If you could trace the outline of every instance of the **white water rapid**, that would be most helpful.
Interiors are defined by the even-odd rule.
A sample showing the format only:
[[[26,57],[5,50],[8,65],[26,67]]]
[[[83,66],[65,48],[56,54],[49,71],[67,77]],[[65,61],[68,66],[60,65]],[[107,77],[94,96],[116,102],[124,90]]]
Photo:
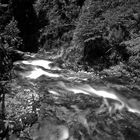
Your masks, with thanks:
[[[122,111],[124,108],[128,111],[133,113],[140,114],[140,102],[136,99],[133,98],[129,99],[125,97],[119,93],[109,90],[111,91],[103,90],[104,89],[99,90],[95,89],[92,85],[87,82],[86,84],[85,81],[88,79],[87,77],[89,77],[89,73],[81,72],[79,72],[81,76],[83,73],[84,77],[83,78],[79,78],[78,73],[74,72],[69,72],[69,70],[64,70],[57,67],[53,67],[50,65],[54,63],[52,61],[44,60],[28,60],[26,61],[19,61],[15,63],[15,67],[17,65],[23,65],[21,66],[26,68],[26,69],[22,71],[22,72],[15,69],[16,73],[19,73],[23,78],[27,78],[29,80],[31,79],[36,80],[42,76],[47,78],[51,78],[56,81],[54,83],[54,84],[65,91],[70,92],[74,94],[78,94],[81,93],[89,96],[93,96],[100,97],[104,99],[105,99],[105,104],[111,107],[110,100],[112,100],[114,107],[115,111],[116,110]],[[61,94],[57,91],[53,90],[49,90],[50,93],[58,96]],[[29,69],[28,69],[25,67],[29,67]],[[82,83],[83,81],[84,81],[84,83]],[[78,79],[77,81],[75,80]]]

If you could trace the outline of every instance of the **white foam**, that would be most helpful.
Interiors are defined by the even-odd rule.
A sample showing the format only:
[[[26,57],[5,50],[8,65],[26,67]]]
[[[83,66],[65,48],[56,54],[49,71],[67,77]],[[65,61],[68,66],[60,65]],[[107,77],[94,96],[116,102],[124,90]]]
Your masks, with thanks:
[[[52,62],[53,61],[43,60],[31,60],[27,61],[22,61],[21,63],[29,65],[40,66],[46,69],[51,69],[51,66],[49,66]]]
[[[67,87],[64,83],[65,82],[60,81],[59,83],[58,81],[58,85],[59,85],[66,90],[69,91],[73,92],[75,94],[81,93],[86,94],[90,95],[89,94],[89,93],[80,89]]]
[[[90,93],[91,94],[96,94],[97,96],[101,96],[105,98],[108,98],[120,101],[120,100],[117,96],[116,94],[102,90],[96,90],[89,85],[85,84],[87,85],[84,85],[77,88],[79,88],[84,91],[86,91]]]
[[[61,138],[60,136],[59,140],[65,140],[69,138],[69,131],[67,127],[63,126],[64,127],[60,126],[60,128],[62,132],[61,133]]]
[[[74,93],[74,94],[81,93],[89,95],[89,93],[85,91],[78,89],[72,88],[74,89],[70,88],[67,88],[67,90],[68,90]]]
[[[85,85],[72,87],[68,87],[62,82],[61,81],[61,86],[67,90],[71,91],[75,93],[80,93],[92,95],[94,94],[98,96],[101,96],[102,97],[111,99],[121,101],[116,94],[109,92],[101,90],[98,91],[94,89],[89,85]]]
[[[60,85],[67,90],[71,91],[75,93],[80,93],[92,95],[94,94],[101,97],[109,99],[112,99],[120,102],[122,104],[113,104],[115,105],[115,109],[118,110],[122,110],[125,106],[129,112],[136,113],[140,114],[140,108],[137,107],[136,102],[134,105],[134,103],[132,104],[131,102],[131,106],[126,102],[128,102],[126,98],[120,96],[116,96],[118,95],[112,92],[108,92],[103,90],[96,90],[89,85],[86,85],[76,86],[72,88],[73,87],[67,87],[62,81]]]
[[[51,90],[48,90],[50,93],[55,95],[59,95],[59,93],[55,91]]]
[[[60,81],[59,83],[58,81],[58,85],[66,90],[74,93],[75,94],[82,93],[88,95],[94,95],[102,97],[105,99],[112,99],[120,102],[122,104],[115,104],[115,109],[122,110],[122,108],[126,107],[129,112],[136,113],[140,114],[140,104],[139,104],[134,100],[129,101],[128,99],[116,94],[117,93],[111,92],[110,92],[103,90],[97,90],[90,86],[91,85],[85,84],[77,86],[69,86],[64,83],[65,82]],[[32,79],[36,79],[41,76],[44,75],[50,77],[57,78],[61,76],[63,76],[58,74],[48,72],[40,68],[37,68],[37,66],[40,66],[46,69],[57,70],[62,70],[58,67],[52,67],[49,65],[53,62],[52,61],[44,60],[31,60],[27,61],[23,61],[13,63],[16,64],[23,64],[21,63],[28,65],[33,65],[33,70],[29,71],[31,72],[19,73],[22,76]],[[55,95],[59,95],[60,94],[55,91],[51,90],[49,90],[49,92]],[[68,77],[70,78],[65,77],[64,78],[68,80],[71,79],[75,79],[79,77]],[[82,80],[86,80],[84,81],[88,80],[86,78]]]
[[[31,79],[36,79],[41,76],[44,75],[50,77],[57,77],[55,78],[60,77],[58,74],[55,74],[47,72],[39,68],[36,68],[36,67],[27,75],[24,76]]]
[[[133,108],[132,108],[128,106],[125,107],[127,108],[129,112],[136,113],[140,114],[140,110]]]

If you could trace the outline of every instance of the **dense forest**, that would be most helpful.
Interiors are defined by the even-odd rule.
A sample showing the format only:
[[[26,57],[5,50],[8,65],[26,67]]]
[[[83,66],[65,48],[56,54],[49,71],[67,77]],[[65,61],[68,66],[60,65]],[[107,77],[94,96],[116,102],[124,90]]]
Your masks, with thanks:
[[[86,67],[91,66],[98,70],[102,70],[118,64],[121,62],[133,67],[139,68],[139,22],[140,18],[139,7],[139,2],[136,0],[133,1],[129,0],[124,1],[118,0],[112,1],[110,0],[106,1],[80,0],[82,1],[76,0],[71,1],[67,0],[54,0],[50,1],[42,0],[35,1],[35,0],[28,1],[24,0],[17,1],[12,0],[1,2],[1,23],[0,27],[1,37],[1,46],[5,46],[6,50],[11,49],[19,50],[25,52],[32,52],[53,50],[57,51],[64,50],[63,59],[67,64],[71,65],[71,62],[75,62],[75,65],[70,67],[78,67],[78,65],[84,65],[84,68],[89,69]]]
[[[27,113],[25,116],[17,109],[18,114],[10,112],[13,107],[6,107],[14,93],[20,92],[13,87],[18,85],[18,81],[11,85],[12,81],[15,77],[15,74],[13,70],[14,64],[17,60],[22,60],[27,59],[27,55],[35,54],[40,55],[47,56],[47,52],[51,52],[55,57],[60,56],[55,61],[56,64],[64,64],[60,66],[77,72],[80,71],[94,72],[104,77],[111,75],[115,77],[118,76],[122,78],[128,78],[135,83],[140,83],[140,10],[140,0],[0,0],[0,140],[6,137],[7,133],[4,124],[4,120],[18,120],[16,128],[17,132],[27,128],[26,125],[30,126],[37,120],[35,112],[31,114]],[[28,97],[21,94],[19,98],[24,98],[22,102]],[[21,126],[20,119],[27,118]],[[41,91],[41,86],[38,92],[44,93],[46,91]],[[39,105],[35,101],[34,106]],[[15,140],[15,138],[11,138],[10,140]],[[24,110],[25,114],[28,110]],[[44,113],[43,108],[41,111]],[[70,139],[72,140],[77,140],[78,139]],[[44,106],[43,102],[41,106]]]

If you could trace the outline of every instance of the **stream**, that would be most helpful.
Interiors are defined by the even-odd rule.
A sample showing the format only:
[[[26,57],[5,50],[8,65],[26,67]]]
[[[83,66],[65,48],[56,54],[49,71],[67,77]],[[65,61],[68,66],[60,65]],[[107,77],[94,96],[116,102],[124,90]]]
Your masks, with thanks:
[[[117,138],[114,134],[113,130],[102,130],[109,135],[107,136],[103,135],[100,139],[103,139],[104,136],[106,137],[104,139],[123,139],[136,140],[140,139],[140,95],[135,92],[132,94],[133,90],[129,90],[129,84],[124,84],[119,83],[115,82],[107,82],[110,80],[106,78],[102,78],[98,75],[93,72],[80,71],[76,72],[72,70],[68,69],[64,69],[57,66],[52,60],[42,59],[31,58],[23,61],[18,61],[14,63],[14,72],[18,79],[24,81],[29,86],[33,84],[40,85],[42,84],[41,89],[51,96],[53,101],[58,103],[58,100],[65,97],[70,99],[70,94],[73,98],[73,100],[79,98],[79,102],[81,101],[82,105],[80,105],[74,101],[67,101],[66,110],[67,112],[67,106],[69,106],[80,112],[84,112],[86,117],[85,118],[88,123],[83,126],[89,126],[89,122],[91,115],[93,112],[92,107],[94,110],[95,118],[104,114],[108,114],[108,118],[114,119],[114,116],[116,119],[118,132],[123,130],[123,136],[119,133],[116,134],[121,136]],[[97,127],[97,134],[95,139],[99,139],[99,133],[102,131]],[[123,129],[119,127],[122,123]],[[109,129],[111,126],[107,124]],[[100,125],[96,122],[97,126]],[[96,120],[92,120],[93,123]],[[108,137],[113,135],[113,137]],[[123,82],[127,83],[127,81]]]

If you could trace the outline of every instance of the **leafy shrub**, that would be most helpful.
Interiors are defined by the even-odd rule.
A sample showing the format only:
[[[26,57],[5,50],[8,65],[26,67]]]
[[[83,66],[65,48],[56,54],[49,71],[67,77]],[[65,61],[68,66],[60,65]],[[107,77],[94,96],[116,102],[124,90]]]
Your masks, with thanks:
[[[17,22],[13,17],[12,20],[11,19],[10,23],[7,24],[5,28],[3,33],[1,34],[1,38],[2,38],[5,45],[5,46],[9,48],[10,46],[10,48],[19,49],[20,45],[21,47],[22,41],[22,40],[19,36],[20,31],[19,30],[17,27]]]

